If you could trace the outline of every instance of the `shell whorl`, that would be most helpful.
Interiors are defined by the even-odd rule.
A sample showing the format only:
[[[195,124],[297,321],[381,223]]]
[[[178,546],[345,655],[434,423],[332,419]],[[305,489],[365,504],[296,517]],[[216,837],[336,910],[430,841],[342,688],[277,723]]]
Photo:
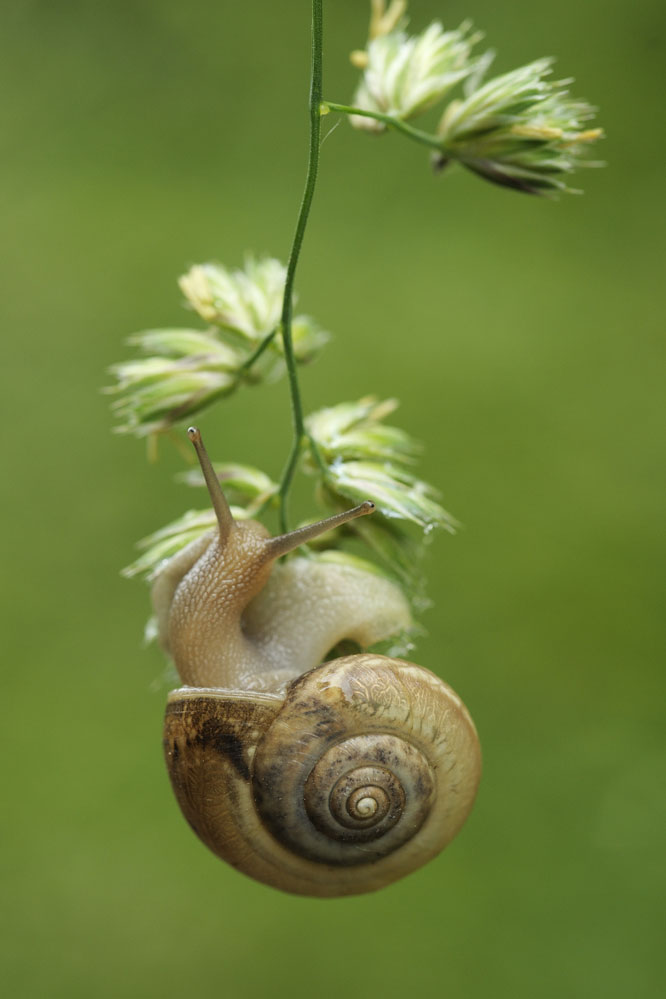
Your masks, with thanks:
[[[408,843],[424,824],[435,803],[452,819],[468,801],[458,785],[458,742],[467,741],[474,728],[458,697],[435,676],[420,667],[398,660],[367,654],[336,659],[303,676],[291,686],[287,701],[259,746],[253,766],[256,807],[275,838],[302,855],[319,862],[352,866],[378,860]]]
[[[235,522],[196,427],[187,431],[196,449],[218,521],[218,532],[191,544],[167,563],[152,588],[161,638],[186,686],[169,695],[163,743],[173,789],[187,821],[213,852],[255,879],[289,892],[319,896],[340,896],[376,890],[414,870],[437,854],[457,834],[472,806],[480,775],[480,750],[474,726],[459,697],[433,673],[407,662],[369,654],[344,657],[309,668],[346,636],[366,647],[410,625],[409,608],[399,587],[367,570],[297,558],[271,572],[272,562],[316,537],[374,510],[372,501],[272,539],[256,521]]]
[[[209,692],[216,721],[184,720],[182,702],[197,697],[200,716],[207,691],[174,692],[168,709],[165,745],[173,786],[186,816],[203,840],[220,856],[259,880],[294,893],[335,896],[375,890],[412,871],[438,853],[455,836],[471,809],[480,775],[480,753],[474,725],[458,696],[432,673],[410,663],[364,653],[327,662],[293,682],[284,701],[263,697],[255,710],[241,693]],[[208,809],[204,827],[194,803],[211,800],[219,794],[224,799],[212,820]]]

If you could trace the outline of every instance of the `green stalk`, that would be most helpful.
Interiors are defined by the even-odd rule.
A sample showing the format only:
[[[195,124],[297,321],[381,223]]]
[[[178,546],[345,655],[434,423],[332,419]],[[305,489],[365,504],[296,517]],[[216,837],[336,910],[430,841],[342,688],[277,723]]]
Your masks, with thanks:
[[[442,152],[443,148],[441,141],[435,136],[415,128],[400,120],[385,114],[327,101],[323,101],[323,107],[329,111],[371,118],[379,121],[394,129],[403,133],[414,140]]]
[[[279,327],[276,327],[267,334],[255,350],[240,367],[238,373],[240,377],[247,374],[255,363],[268,347],[278,333]]]
[[[290,454],[281,479],[279,491],[280,503],[280,528],[283,533],[287,533],[287,498],[304,438],[306,434],[292,338],[292,301],[295,274],[315,188],[318,170],[321,121],[322,81],[323,0],[312,0],[312,46],[311,79],[309,108],[310,112],[310,137],[308,166],[305,187],[288,262],[281,318],[281,329],[289,383],[294,437]]]

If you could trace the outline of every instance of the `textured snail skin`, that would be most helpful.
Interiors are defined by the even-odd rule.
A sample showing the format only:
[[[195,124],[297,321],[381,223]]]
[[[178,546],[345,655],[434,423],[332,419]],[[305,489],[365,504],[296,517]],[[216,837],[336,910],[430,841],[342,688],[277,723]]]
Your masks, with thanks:
[[[403,592],[387,578],[347,562],[301,556],[276,564],[277,559],[309,540],[375,508],[371,502],[274,539],[259,522],[234,522],[197,430],[187,431],[197,450],[220,528],[195,541],[167,562],[154,580],[153,597],[160,641],[171,657],[185,686],[169,694],[163,743],[172,786],[187,821],[212,852],[253,878],[291,893],[320,896],[350,895],[379,889],[430,860],[454,837],[470,812],[480,777],[480,749],[474,725],[459,697],[433,673],[402,660],[365,653],[321,662],[343,638],[367,647],[410,626],[411,617]]]
[[[291,684],[285,699],[268,694],[184,688],[170,694],[165,723],[165,754],[174,792],[190,825],[213,852],[251,877],[285,891],[304,895],[343,896],[376,890],[405,875],[435,856],[457,833],[471,809],[481,773],[480,749],[474,725],[459,697],[432,673],[408,662],[366,654],[326,662]],[[330,811],[331,792],[353,772],[397,774],[404,801],[387,830],[375,839],[367,818],[341,824]],[[383,796],[363,782],[363,806]],[[311,816],[318,807],[322,811],[316,826]],[[356,755],[348,759],[348,746]]]
[[[168,563],[153,585],[153,598],[161,644],[172,657],[182,681],[190,685],[284,693],[287,684],[323,660],[327,652],[343,639],[350,639],[365,648],[411,627],[410,609],[400,589],[389,580],[348,565],[322,563],[312,558],[299,557],[274,565],[262,561],[260,542],[269,537],[262,525],[248,522],[240,524],[225,546],[221,546],[214,533],[196,541]]]

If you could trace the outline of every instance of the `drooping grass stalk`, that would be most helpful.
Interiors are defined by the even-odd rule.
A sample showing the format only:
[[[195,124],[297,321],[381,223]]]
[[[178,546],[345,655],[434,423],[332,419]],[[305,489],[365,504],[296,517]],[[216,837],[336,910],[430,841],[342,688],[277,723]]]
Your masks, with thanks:
[[[279,326],[277,326],[267,334],[255,350],[240,367],[239,371],[239,375],[244,375],[248,373],[256,362],[268,347],[275,337],[279,330]]]
[[[323,0],[312,0],[312,46],[311,79],[309,109],[310,115],[310,134],[308,166],[305,187],[288,262],[281,317],[281,327],[291,400],[293,431],[292,447],[281,479],[279,491],[280,503],[280,527],[283,533],[287,531],[287,499],[303,441],[306,434],[292,336],[292,304],[294,279],[314,192],[318,173],[321,119],[323,59],[322,54],[323,32]]]
[[[442,142],[437,137],[419,129],[413,127],[401,120],[382,113],[328,101],[323,101],[323,108],[328,111],[370,118],[374,119],[394,129],[403,133],[414,140],[442,152]]]

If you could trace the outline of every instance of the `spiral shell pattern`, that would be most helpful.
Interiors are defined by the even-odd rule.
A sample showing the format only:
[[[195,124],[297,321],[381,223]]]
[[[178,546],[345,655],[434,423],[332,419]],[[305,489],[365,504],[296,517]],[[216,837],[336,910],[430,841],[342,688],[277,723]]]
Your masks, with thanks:
[[[274,837],[294,852],[318,863],[349,866],[370,864],[396,851],[415,838],[436,804],[451,819],[466,815],[477,784],[465,780],[457,755],[461,742],[472,752],[477,740],[473,726],[458,696],[429,671],[402,661],[367,654],[338,659],[310,671],[291,686],[284,706],[258,747],[254,763],[253,787],[258,812]]]
[[[203,841],[219,856],[256,879],[296,894],[339,896],[376,890],[418,868],[438,853],[455,836],[471,810],[480,777],[480,749],[473,721],[456,693],[428,670],[404,661],[364,653],[325,663],[292,682],[285,697],[219,689],[183,688],[170,694],[165,725],[165,751],[172,784],[185,816]]]

